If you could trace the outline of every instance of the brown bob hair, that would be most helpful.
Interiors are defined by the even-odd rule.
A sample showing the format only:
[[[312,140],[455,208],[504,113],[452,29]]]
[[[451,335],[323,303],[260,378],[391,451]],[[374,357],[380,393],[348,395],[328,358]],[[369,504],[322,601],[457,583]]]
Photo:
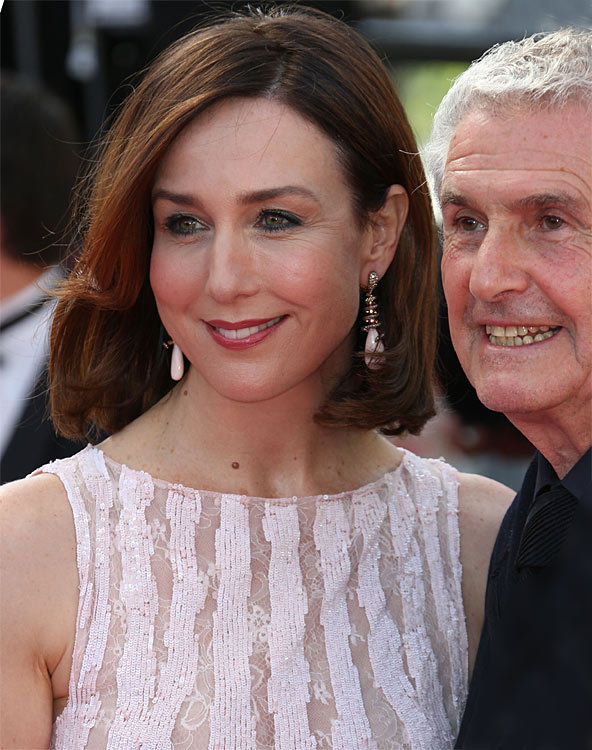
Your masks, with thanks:
[[[409,214],[394,260],[377,288],[385,347],[384,365],[371,372],[364,366],[360,314],[350,370],[315,417],[320,424],[382,430],[385,434],[417,433],[434,411],[432,380],[436,333],[435,231],[424,174],[410,126],[384,66],[367,42],[346,24],[322,12],[297,5],[240,14],[193,31],[170,46],[148,67],[142,80],[125,101],[106,137],[87,179],[88,188],[79,208],[79,256],[73,272],[61,290],[51,335],[50,380],[52,415],[58,431],[70,437],[88,436],[95,429],[116,432],[149,408],[171,389],[164,334],[148,279],[153,230],[149,190],[158,164],[176,135],[197,115],[216,102],[229,97],[264,97],[283,102],[322,130],[336,144],[361,222],[382,205],[390,184],[403,184],[410,198]]]

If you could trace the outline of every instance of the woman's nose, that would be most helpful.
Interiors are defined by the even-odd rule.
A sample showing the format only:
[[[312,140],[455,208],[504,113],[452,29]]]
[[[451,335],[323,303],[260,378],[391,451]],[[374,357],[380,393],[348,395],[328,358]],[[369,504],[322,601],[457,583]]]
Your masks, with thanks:
[[[257,260],[255,251],[243,237],[231,231],[218,231],[215,236],[209,250],[209,260],[207,272],[206,291],[213,299],[222,304],[228,304],[238,297],[243,296],[251,296],[259,290],[259,276],[257,272]]]

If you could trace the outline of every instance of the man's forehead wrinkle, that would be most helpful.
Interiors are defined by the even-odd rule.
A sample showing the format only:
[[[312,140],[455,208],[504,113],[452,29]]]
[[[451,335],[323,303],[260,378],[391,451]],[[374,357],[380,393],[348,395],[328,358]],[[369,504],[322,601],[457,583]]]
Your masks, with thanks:
[[[449,144],[447,162],[462,158],[474,158],[479,159],[516,157],[518,148],[520,156],[537,158],[541,157],[580,161],[592,168],[592,128],[588,140],[590,148],[581,150],[579,138],[583,135],[578,131],[576,140],[564,138],[564,133],[556,131],[556,124],[546,132],[537,132],[534,138],[529,132],[533,123],[524,122],[525,132],[518,134],[514,127],[504,136],[495,126],[491,129],[485,126],[485,133],[469,121],[461,121]]]
[[[539,168],[555,171],[575,171],[576,167],[569,165],[574,162],[585,173],[592,174],[592,156],[587,158],[576,153],[567,153],[560,151],[533,148],[520,150],[519,157],[521,161],[518,166],[515,161],[517,156],[516,149],[510,148],[506,151],[486,152],[476,151],[468,149],[464,152],[459,153],[451,148],[445,166],[446,171],[452,170],[454,165],[463,164],[453,168],[457,170],[464,168],[465,162],[476,163],[478,170],[494,169],[527,170],[537,170],[536,162],[545,159],[545,166]],[[527,161],[526,157],[533,157],[532,164]],[[554,163],[548,162],[555,159]]]
[[[480,164],[473,166],[457,163],[461,160],[455,160],[446,165],[443,182],[442,203],[448,190],[453,193],[466,196],[467,186],[463,181],[463,193],[451,186],[447,187],[447,183],[454,183],[456,178],[471,177],[481,185],[487,184],[483,177],[488,173],[514,173],[517,179],[524,179],[524,175],[549,175],[550,179],[549,189],[542,185],[532,187],[537,191],[531,195],[534,201],[536,195],[547,196],[551,199],[554,195],[559,202],[580,204],[584,207],[592,207],[592,169],[588,168],[582,173],[567,165],[519,166],[515,164],[488,165]],[[551,180],[568,186],[564,189],[553,187]],[[530,200],[531,196],[527,196],[523,200]]]

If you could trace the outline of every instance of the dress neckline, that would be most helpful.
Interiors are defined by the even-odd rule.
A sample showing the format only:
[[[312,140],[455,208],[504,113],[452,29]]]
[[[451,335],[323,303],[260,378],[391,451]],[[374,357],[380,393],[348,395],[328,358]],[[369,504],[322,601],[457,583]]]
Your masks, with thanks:
[[[184,494],[198,494],[204,496],[214,496],[237,500],[243,503],[255,504],[268,502],[280,504],[288,504],[296,502],[300,504],[307,501],[316,502],[320,500],[333,501],[342,499],[349,496],[366,493],[374,489],[383,482],[394,480],[400,472],[411,454],[407,449],[396,446],[398,450],[402,452],[401,460],[395,468],[385,472],[378,478],[362,486],[336,493],[323,493],[316,495],[303,496],[265,497],[194,488],[181,483],[173,482],[155,477],[145,470],[133,468],[124,463],[119,462],[106,454],[98,447],[89,444],[83,449],[82,453],[94,451],[99,454],[107,464],[119,472],[128,471],[149,478],[154,485],[168,490],[174,489]]]

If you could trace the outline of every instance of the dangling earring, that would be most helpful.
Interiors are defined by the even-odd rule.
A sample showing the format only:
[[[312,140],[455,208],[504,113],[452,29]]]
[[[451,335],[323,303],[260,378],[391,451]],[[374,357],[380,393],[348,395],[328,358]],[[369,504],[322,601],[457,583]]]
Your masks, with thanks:
[[[170,368],[170,374],[172,379],[176,381],[181,380],[184,374],[184,361],[183,354],[180,348],[172,339],[164,343],[164,347],[168,350],[172,344],[172,350]]]
[[[375,355],[379,355],[384,352],[384,345],[382,341],[382,336],[379,330],[380,324],[377,300],[373,293],[376,286],[379,280],[379,276],[375,271],[371,271],[368,278],[368,282],[364,304],[364,313],[362,331],[367,332],[367,336],[365,344],[365,360],[366,366],[370,369],[377,369],[381,366],[383,358]]]

